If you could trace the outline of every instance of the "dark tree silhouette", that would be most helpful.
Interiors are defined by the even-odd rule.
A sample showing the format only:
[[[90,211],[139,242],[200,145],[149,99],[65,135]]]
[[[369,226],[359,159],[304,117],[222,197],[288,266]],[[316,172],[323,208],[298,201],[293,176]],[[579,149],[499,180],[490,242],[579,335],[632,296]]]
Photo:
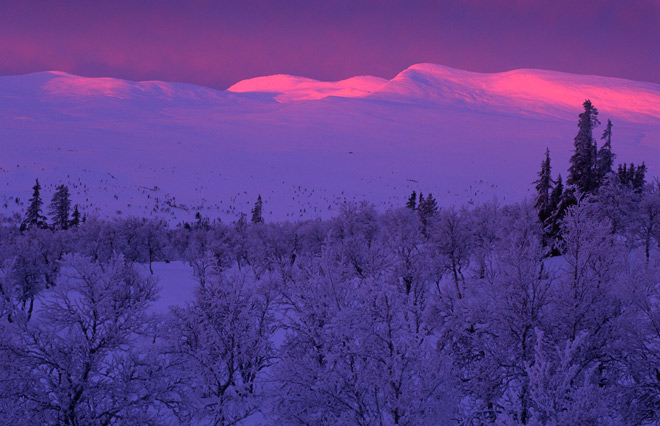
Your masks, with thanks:
[[[69,228],[70,222],[69,218],[70,212],[71,202],[68,187],[64,185],[59,185],[56,190],[55,194],[53,196],[49,207],[53,228],[60,230],[65,230]]]
[[[598,112],[589,99],[583,103],[584,112],[579,115],[579,119],[578,126],[579,130],[577,135],[574,139],[574,153],[570,160],[569,176],[566,183],[581,193],[586,194],[592,193],[596,189],[597,185],[595,172],[596,156],[596,143],[593,137],[593,129],[600,124],[597,117]]]
[[[46,217],[42,213],[42,209],[43,201],[40,194],[41,186],[37,178],[33,189],[33,193],[32,197],[29,201],[29,205],[23,222],[21,226],[22,231],[35,226],[39,228],[46,228]]]
[[[406,204],[406,207],[411,209],[414,210],[415,210],[417,206],[416,203],[416,192],[413,190]]]
[[[537,194],[535,200],[535,208],[539,218],[543,224],[552,213],[551,206],[551,201],[550,199],[553,182],[551,175],[551,167],[550,152],[548,148],[546,148],[546,153],[544,161],[541,164],[541,169],[538,174],[539,178],[535,181]]]
[[[254,223],[264,223],[264,221],[262,213],[262,209],[263,205],[261,196],[259,195],[257,200],[255,203],[253,208],[251,212],[252,216],[251,217],[251,222]]]
[[[608,118],[607,126],[601,138],[604,142],[603,146],[599,149],[596,162],[597,184],[599,187],[604,184],[606,176],[614,171],[612,169],[615,155],[612,151],[611,143],[612,135],[612,122]]]
[[[422,225],[422,231],[425,236],[428,236],[428,228],[432,217],[437,214],[438,210],[437,202],[430,192],[425,200],[420,193],[420,201],[418,205],[417,209]]]
[[[81,215],[79,210],[78,205],[75,205],[74,210],[71,216],[71,220],[69,223],[69,228],[78,227],[81,221]]]
[[[625,163],[618,165],[617,176],[620,183],[629,187],[635,190],[635,192],[641,192],[646,183],[645,174],[646,176],[646,166],[644,162],[639,166],[636,167],[632,162],[629,166]]]

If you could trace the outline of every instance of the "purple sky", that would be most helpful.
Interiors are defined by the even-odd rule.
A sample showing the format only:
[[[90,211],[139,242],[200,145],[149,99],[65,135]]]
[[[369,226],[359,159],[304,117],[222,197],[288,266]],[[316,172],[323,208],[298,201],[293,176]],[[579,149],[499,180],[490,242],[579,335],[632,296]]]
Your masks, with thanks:
[[[494,72],[522,68],[539,68],[586,74],[594,74],[660,83],[660,0],[474,0],[419,1],[361,0],[178,1],[160,0],[19,1],[0,0],[0,74],[17,74],[48,70],[59,70],[86,76],[106,76],[137,80],[177,81],[224,88],[239,80],[262,75],[285,73],[325,80],[334,80],[365,74],[390,78],[413,63],[430,62],[478,72]]]

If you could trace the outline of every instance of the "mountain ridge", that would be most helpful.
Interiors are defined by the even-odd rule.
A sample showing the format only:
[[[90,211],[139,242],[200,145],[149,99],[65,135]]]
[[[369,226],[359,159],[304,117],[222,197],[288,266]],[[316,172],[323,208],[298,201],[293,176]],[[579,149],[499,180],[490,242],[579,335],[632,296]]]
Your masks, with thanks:
[[[649,83],[538,70],[518,70],[494,74],[473,73],[431,64],[415,64],[389,80],[364,75],[331,83],[284,75],[260,77],[240,81],[223,91],[190,84],[81,77],[59,71],[0,77],[0,173],[6,184],[0,187],[0,212],[20,212],[27,192],[37,177],[43,182],[75,184],[80,206],[98,214],[157,214],[178,221],[197,209],[232,221],[250,209],[258,194],[263,195],[267,220],[333,215],[344,201],[368,200],[383,208],[398,206],[413,189],[436,195],[441,204],[500,197],[508,200],[531,196],[530,189],[546,147],[551,148],[554,171],[565,173],[582,103],[588,97],[600,111],[601,122],[611,118],[614,123],[613,146],[620,162],[647,162],[650,176],[660,175],[660,86]],[[160,187],[159,196],[142,189]]]
[[[410,66],[389,80],[372,76],[357,76],[337,81],[321,81],[303,77],[281,74],[251,78],[239,81],[225,90],[220,90],[191,84],[150,80],[134,81],[105,77],[83,77],[59,71],[50,71],[13,76],[0,77],[0,84],[5,92],[10,91],[2,82],[7,79],[18,81],[20,87],[35,79],[46,80],[41,87],[45,95],[58,95],[70,98],[75,96],[88,97],[98,96],[118,100],[141,96],[158,96],[164,99],[180,98],[193,101],[224,102],[232,95],[263,94],[262,100],[272,99],[280,103],[323,99],[328,97],[357,98],[408,103],[445,103],[455,106],[480,108],[480,104],[501,109],[526,109],[531,112],[543,114],[543,109],[569,109],[589,98],[602,109],[635,121],[639,115],[645,115],[660,121],[660,85],[609,77],[570,74],[561,72],[532,69],[519,69],[498,73],[476,73],[434,64],[422,63]]]

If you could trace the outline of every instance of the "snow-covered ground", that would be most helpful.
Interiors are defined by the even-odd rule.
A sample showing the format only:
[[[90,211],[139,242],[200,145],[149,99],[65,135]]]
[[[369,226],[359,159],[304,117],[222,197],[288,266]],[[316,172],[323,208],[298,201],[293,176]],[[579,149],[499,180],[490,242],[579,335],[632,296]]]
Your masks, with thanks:
[[[158,281],[158,285],[160,289],[158,299],[152,306],[153,311],[159,313],[167,313],[170,306],[184,306],[185,304],[194,300],[196,295],[196,289],[199,285],[197,280],[194,276],[192,267],[187,262],[179,261],[174,261],[169,263],[161,262],[157,262],[152,265],[154,272],[154,276]],[[145,276],[149,276],[148,265],[141,265]]]
[[[498,197],[505,200],[519,199],[529,194],[546,147],[551,149],[554,173],[566,170],[582,102],[588,97],[599,110],[602,123],[611,118],[614,124],[613,147],[619,161],[647,162],[650,176],[660,175],[660,86],[626,80],[534,70],[520,70],[497,74],[477,74],[426,63],[410,67],[389,81],[374,77],[357,77],[339,82],[320,82],[304,78],[279,75],[242,81],[223,91],[176,83],[127,81],[110,78],[85,78],[59,72],[0,77],[0,214],[23,213],[35,178],[40,178],[47,202],[59,183],[69,184],[73,200],[87,214],[158,216],[173,222],[193,219],[195,212],[230,222],[251,209],[259,193],[263,198],[266,221],[333,216],[342,202],[368,200],[380,208],[401,205],[412,190],[432,192],[442,206]]]

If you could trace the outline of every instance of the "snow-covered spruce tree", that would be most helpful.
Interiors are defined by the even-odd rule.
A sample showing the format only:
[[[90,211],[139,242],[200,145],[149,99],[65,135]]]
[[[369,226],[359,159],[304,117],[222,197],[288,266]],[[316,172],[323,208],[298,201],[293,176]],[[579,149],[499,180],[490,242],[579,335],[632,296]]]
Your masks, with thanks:
[[[590,194],[594,192],[597,187],[596,164],[596,157],[597,151],[596,142],[593,136],[593,131],[600,123],[597,118],[598,112],[589,99],[583,103],[584,111],[579,116],[578,126],[579,130],[574,140],[574,153],[570,160],[569,175],[566,183],[575,189],[574,190],[584,194]]]
[[[630,163],[630,167],[624,162],[622,166],[620,163],[617,171],[617,175],[621,183],[630,187],[640,194],[646,184],[646,164],[643,163],[635,168],[635,163]]]
[[[168,384],[162,380],[163,372],[144,339],[150,322],[145,310],[157,295],[155,282],[140,275],[119,256],[115,256],[106,264],[102,265],[78,256],[68,256],[62,266],[70,275],[67,281],[56,286],[40,306],[34,319],[30,322],[20,321],[4,325],[4,336],[12,336],[0,342],[0,357],[8,370],[0,397],[3,413],[0,424],[89,425],[147,424],[161,423],[159,400],[167,400]],[[138,350],[138,338],[141,342]]]
[[[617,176],[621,183],[634,189],[637,193],[641,193],[646,183],[646,165],[643,163],[637,167],[631,162],[629,166],[625,163],[618,165]]]
[[[420,196],[420,201],[417,210],[419,214],[422,225],[422,229],[425,236],[429,235],[428,234],[427,229],[434,216],[438,213],[438,207],[437,202],[430,192],[425,199]]]
[[[28,229],[32,227],[45,228],[46,226],[46,218],[42,212],[43,201],[40,194],[41,186],[37,178],[35,184],[33,187],[33,193],[32,198],[29,199],[29,205],[24,219],[21,226],[22,230]]]
[[[551,192],[554,183],[551,174],[551,167],[550,152],[548,148],[546,148],[545,158],[541,164],[541,169],[538,174],[539,178],[533,182],[536,186],[535,208],[537,212],[540,222],[544,223],[552,213],[551,208]]]
[[[638,167],[633,180],[633,187],[639,192],[643,191],[646,184],[646,175],[647,167],[643,161],[642,164]]]
[[[73,211],[71,215],[71,219],[69,223],[69,227],[72,228],[77,227],[80,225],[82,218],[78,205],[76,204]]]
[[[262,212],[263,208],[263,204],[262,199],[260,195],[258,195],[258,197],[251,212],[251,222],[256,224],[259,223],[264,223],[263,214]]]
[[[415,191],[413,190],[408,200],[407,199],[406,207],[410,209],[414,210],[418,207],[416,206],[417,202],[417,196]]]
[[[51,218],[53,229],[58,230],[64,230],[68,229],[70,222],[70,215],[71,201],[68,187],[62,184],[57,187],[49,206],[49,211]]]
[[[564,187],[561,174],[559,174],[555,182],[555,184],[550,194],[550,204],[549,209],[551,213],[544,224],[547,235],[550,240],[547,245],[552,245],[552,240],[557,238],[559,234],[561,220],[570,204],[571,200],[564,196]]]
[[[597,185],[600,188],[606,181],[609,174],[613,173],[613,166],[614,158],[616,157],[612,150],[611,141],[612,143],[612,122],[608,119],[607,125],[601,138],[604,142],[600,149],[598,151],[596,163]]]

